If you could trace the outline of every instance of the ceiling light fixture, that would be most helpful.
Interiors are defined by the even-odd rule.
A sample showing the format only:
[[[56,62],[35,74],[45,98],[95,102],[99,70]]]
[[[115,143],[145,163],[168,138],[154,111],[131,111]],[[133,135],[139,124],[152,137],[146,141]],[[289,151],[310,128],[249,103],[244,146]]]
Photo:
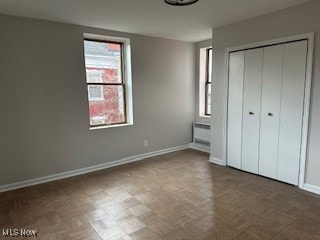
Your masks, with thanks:
[[[199,1],[197,0],[164,0],[166,3],[171,5],[178,6],[184,6],[193,4]]]

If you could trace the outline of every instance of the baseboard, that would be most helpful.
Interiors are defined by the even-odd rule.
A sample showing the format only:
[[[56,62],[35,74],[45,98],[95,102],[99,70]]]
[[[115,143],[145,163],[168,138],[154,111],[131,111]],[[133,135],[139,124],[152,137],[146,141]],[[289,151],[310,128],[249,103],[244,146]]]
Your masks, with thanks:
[[[221,159],[214,157],[210,157],[209,159],[209,163],[210,162],[218,165],[225,166],[225,165],[222,159]]]
[[[302,188],[303,190],[317,194],[319,194],[320,196],[320,187],[314,185],[308,184],[304,184]]]
[[[208,153],[210,153],[210,149],[209,147],[205,147],[198,144],[192,142],[192,143],[189,144],[189,148],[200,151]]]
[[[187,145],[179,146],[151,152],[133,156],[102,164],[74,170],[42,177],[23,181],[0,186],[0,192],[3,192],[16,189],[25,187],[35,185],[52,181],[66,178],[79,175],[88,173],[124,164],[139,161],[148,158],[185,149],[190,147]]]

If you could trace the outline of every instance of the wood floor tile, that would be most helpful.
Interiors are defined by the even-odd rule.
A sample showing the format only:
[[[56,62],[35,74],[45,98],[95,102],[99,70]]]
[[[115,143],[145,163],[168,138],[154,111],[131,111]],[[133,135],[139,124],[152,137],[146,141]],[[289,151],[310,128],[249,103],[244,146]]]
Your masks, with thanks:
[[[102,231],[98,231],[99,236],[103,239],[105,240],[122,239],[130,239],[129,235],[120,227],[118,226],[113,226],[115,227],[107,228],[107,229]]]
[[[298,218],[298,219],[293,222],[288,227],[289,229],[293,229],[302,233],[304,233],[314,237],[320,237],[320,225],[316,224],[318,223],[308,221],[303,219]]]
[[[265,229],[273,233],[277,233],[290,224],[296,219],[282,213],[278,211],[274,211],[266,215],[264,219],[261,220],[258,224],[264,228]]]
[[[162,240],[163,238],[161,232],[155,227],[145,227],[129,235],[131,239],[136,240],[151,240],[149,239],[156,240]]]
[[[140,221],[140,220],[136,218],[131,218],[133,219],[127,219],[119,222],[118,224],[127,234],[131,234],[145,227],[146,227],[146,225]]]
[[[264,240],[271,239],[277,235],[277,234],[272,232],[269,230],[258,224],[253,224],[246,228],[244,232],[248,235],[249,235],[253,238],[260,240]]]
[[[138,195],[135,196],[136,199],[144,204],[151,204],[156,202],[157,200],[153,195],[148,192],[143,192],[145,193],[142,193]]]
[[[133,197],[130,198],[120,202],[120,205],[124,208],[126,209],[134,207],[142,203],[135,198]]]
[[[149,208],[142,204],[138,205],[137,205],[129,209],[129,210],[131,213],[132,214],[136,217],[143,215],[151,211]]]
[[[314,235],[310,234],[303,230],[296,229],[289,227],[287,227],[282,230],[281,231],[278,235],[273,238],[276,240],[290,240],[294,239],[299,240],[320,240],[320,236],[318,235]]]

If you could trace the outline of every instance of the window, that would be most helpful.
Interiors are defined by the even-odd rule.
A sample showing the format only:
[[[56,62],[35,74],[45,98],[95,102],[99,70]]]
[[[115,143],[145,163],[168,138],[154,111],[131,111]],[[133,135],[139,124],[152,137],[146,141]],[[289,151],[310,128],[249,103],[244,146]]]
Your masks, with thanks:
[[[212,73],[212,48],[208,48],[210,49],[206,49],[206,73],[205,92],[205,115],[210,116],[211,114],[211,91]]]
[[[211,113],[211,96],[212,74],[212,47],[203,47],[205,48],[200,48],[199,57],[199,116],[202,117],[210,117]]]
[[[122,41],[118,39],[109,38],[105,39],[101,37],[87,37],[85,34],[84,45],[85,65],[87,90],[88,94],[89,116],[90,128],[105,127],[115,125],[132,124],[132,114],[130,80],[131,80],[130,69],[129,63],[130,55],[129,57],[130,52],[126,53],[125,49],[129,50],[128,45],[128,41]]]

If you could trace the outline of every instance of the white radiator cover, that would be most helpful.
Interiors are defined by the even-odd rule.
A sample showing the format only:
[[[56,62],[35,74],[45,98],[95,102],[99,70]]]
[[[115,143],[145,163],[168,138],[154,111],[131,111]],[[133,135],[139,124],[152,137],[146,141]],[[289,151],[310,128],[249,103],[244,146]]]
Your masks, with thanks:
[[[197,122],[194,122],[193,125],[193,141],[190,145],[190,148],[205,152],[210,152],[210,128],[211,128],[210,124]]]

